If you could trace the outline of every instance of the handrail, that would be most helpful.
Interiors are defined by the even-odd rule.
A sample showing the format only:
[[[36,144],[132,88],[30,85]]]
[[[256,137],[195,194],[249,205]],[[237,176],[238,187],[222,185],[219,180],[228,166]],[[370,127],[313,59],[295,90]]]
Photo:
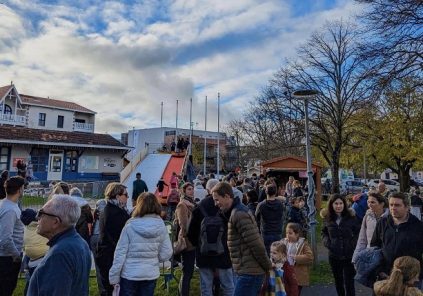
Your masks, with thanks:
[[[148,152],[148,147],[146,147],[134,156],[130,163],[120,172],[120,179],[122,184],[127,180],[133,171],[143,159],[147,156]]]

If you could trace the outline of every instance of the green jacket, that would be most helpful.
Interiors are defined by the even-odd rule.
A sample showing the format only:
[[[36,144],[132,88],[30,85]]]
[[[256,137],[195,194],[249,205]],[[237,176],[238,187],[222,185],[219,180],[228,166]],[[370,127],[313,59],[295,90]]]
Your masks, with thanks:
[[[148,188],[146,184],[143,180],[135,180],[133,183],[132,199],[137,199],[140,194],[144,192],[148,192]]]

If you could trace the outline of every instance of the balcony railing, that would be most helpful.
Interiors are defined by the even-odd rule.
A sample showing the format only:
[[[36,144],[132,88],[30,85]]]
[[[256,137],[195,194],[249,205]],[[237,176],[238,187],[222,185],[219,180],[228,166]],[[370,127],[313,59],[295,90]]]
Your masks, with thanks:
[[[94,130],[94,124],[84,123],[74,122],[74,131],[87,132],[93,132]]]
[[[0,123],[3,124],[7,124],[16,125],[25,126],[26,123],[25,122],[26,117],[24,116],[17,115],[11,114],[0,114]]]

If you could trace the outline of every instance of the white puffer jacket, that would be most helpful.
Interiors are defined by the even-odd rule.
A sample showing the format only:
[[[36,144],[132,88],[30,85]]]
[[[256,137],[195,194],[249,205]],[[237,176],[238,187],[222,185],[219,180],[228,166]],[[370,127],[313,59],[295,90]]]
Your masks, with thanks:
[[[119,283],[121,277],[126,279],[135,281],[148,280],[153,280],[158,278],[160,274],[159,267],[160,262],[170,259],[172,252],[172,247],[166,226],[161,218],[156,215],[146,215],[140,218],[130,218],[123,229],[115,251],[113,265],[109,272],[109,280],[112,285]]]

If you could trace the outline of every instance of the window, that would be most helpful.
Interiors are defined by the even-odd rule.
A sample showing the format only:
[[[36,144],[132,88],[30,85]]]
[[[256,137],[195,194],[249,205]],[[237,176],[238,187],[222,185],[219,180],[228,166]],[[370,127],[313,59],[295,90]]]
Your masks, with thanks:
[[[59,128],[63,128],[64,122],[64,116],[60,115],[58,115],[57,127]]]
[[[7,114],[11,115],[12,113],[12,109],[9,105],[5,104],[4,107],[4,111],[3,108],[3,104],[0,104],[0,114]]]
[[[9,147],[0,147],[0,171],[5,170],[7,170],[9,165],[10,149]]]
[[[86,122],[85,119],[79,119],[75,118],[75,122],[78,123],[85,123]]]
[[[165,132],[165,136],[167,136],[176,135],[176,131],[174,130],[172,131],[167,131]]]
[[[33,168],[33,172],[46,172],[46,168],[48,164],[48,149],[34,148],[31,153],[31,161]]]
[[[78,170],[78,155],[77,151],[66,151],[65,156],[65,172],[77,172]]]
[[[39,113],[39,120],[38,125],[41,126],[45,126],[46,117],[46,113]]]

